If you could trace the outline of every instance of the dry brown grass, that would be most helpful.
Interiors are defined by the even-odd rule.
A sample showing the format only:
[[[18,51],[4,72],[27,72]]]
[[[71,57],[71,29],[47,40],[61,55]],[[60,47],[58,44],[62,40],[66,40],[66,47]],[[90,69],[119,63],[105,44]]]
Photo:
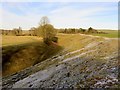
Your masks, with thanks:
[[[39,38],[34,36],[4,36],[3,34],[2,39],[2,46],[7,46],[14,45],[18,45],[28,43],[34,42],[38,42],[42,40],[42,38],[40,36]]]
[[[65,48],[65,49],[69,49],[67,50],[71,52],[72,51],[74,51],[80,49],[84,47],[88,44],[94,41],[100,41],[104,39],[102,38],[96,38],[87,36],[83,36],[79,34],[58,34],[59,41],[59,45]]]
[[[4,36],[3,43],[2,52],[3,64],[2,62],[3,66],[3,76],[10,75],[15,73],[26,68],[36,64],[47,59],[56,54],[61,50],[62,50],[62,47],[58,46],[59,45],[52,44],[49,46],[43,43],[41,39],[41,38],[30,36],[32,37],[27,36],[23,37],[25,36]],[[9,37],[10,38],[10,42],[6,42],[9,41]]]

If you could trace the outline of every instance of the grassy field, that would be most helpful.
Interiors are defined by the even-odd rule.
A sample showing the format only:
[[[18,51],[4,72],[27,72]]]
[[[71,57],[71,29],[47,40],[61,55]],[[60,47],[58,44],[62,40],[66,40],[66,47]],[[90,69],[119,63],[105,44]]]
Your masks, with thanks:
[[[3,70],[3,76],[9,75],[17,72],[31,66],[36,64],[42,61],[55,55],[61,51],[62,49],[67,50],[67,52],[71,52],[77,50],[78,50],[85,47],[86,46],[90,43],[95,41],[96,42],[104,40],[104,38],[98,37],[96,37],[96,38],[84,35],[83,36],[79,34],[64,34],[60,33],[56,36],[60,39],[58,39],[58,43],[57,45],[53,45],[49,46],[45,45],[42,41],[42,39],[41,37],[31,36],[2,36],[2,58],[3,64],[2,62]],[[112,38],[114,36],[113,34]]]
[[[100,31],[107,33],[108,34],[93,34],[91,35],[98,36],[99,36],[111,38],[118,38],[119,37],[120,39],[120,34],[118,37],[118,30],[97,30]]]
[[[43,43],[42,42],[42,38],[34,36],[2,36],[2,58],[3,64],[2,62],[3,70],[3,76],[9,75],[17,72],[21,70],[36,64],[56,54],[63,49],[63,48],[68,50],[68,52],[80,49],[81,48],[89,42],[79,42],[84,38],[78,34],[69,35],[67,34],[59,34],[57,35],[59,39],[58,41],[58,45],[48,46]],[[90,42],[91,40],[88,41]]]
[[[60,33],[56,36],[59,38],[58,43],[59,46],[61,46],[66,49],[70,51],[74,51],[84,47],[86,45],[90,42],[91,42],[93,38],[91,38],[90,39],[86,37],[84,37],[78,34],[62,34]],[[41,37],[31,36],[2,36],[2,47],[12,46],[10,47],[14,46],[12,47],[18,46],[16,47],[21,46],[30,45],[36,43],[42,42],[42,38]],[[95,39],[94,37],[94,39],[98,41],[102,40],[102,38],[97,38]],[[81,42],[82,39],[86,39],[87,40],[86,42],[84,41]]]
[[[42,38],[38,37],[40,38],[32,36],[2,36],[2,46],[8,46],[19,45],[29,43],[37,42],[42,41]]]

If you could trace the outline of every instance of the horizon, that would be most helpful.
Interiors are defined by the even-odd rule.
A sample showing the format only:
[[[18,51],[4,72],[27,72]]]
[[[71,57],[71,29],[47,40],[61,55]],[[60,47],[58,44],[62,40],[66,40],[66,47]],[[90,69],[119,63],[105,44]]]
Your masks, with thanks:
[[[115,30],[115,31],[117,30],[118,31],[118,29],[105,29],[105,28],[98,28],[97,29],[92,27],[93,29],[95,29],[95,30],[111,30],[112,31],[112,30]],[[13,28],[13,29],[3,29],[3,28],[0,28],[0,30],[13,30],[13,29],[18,29],[19,27],[18,28]],[[73,29],[73,28],[56,28],[56,29]],[[80,28],[88,30],[88,28],[82,28],[81,26],[80,28],[74,28],[74,29],[80,29]],[[23,31],[29,31],[30,29],[23,29],[21,28]],[[89,28],[90,28],[90,27]]]
[[[47,16],[49,19],[52,25],[56,28],[87,28],[91,27],[95,29],[103,29],[118,30],[118,9],[118,3],[116,2],[2,2],[0,5],[1,6],[0,11],[2,19],[0,23],[1,24],[0,28],[5,29],[10,29],[17,28],[20,26],[23,30],[27,30],[33,27],[38,27],[38,24],[42,16]]]

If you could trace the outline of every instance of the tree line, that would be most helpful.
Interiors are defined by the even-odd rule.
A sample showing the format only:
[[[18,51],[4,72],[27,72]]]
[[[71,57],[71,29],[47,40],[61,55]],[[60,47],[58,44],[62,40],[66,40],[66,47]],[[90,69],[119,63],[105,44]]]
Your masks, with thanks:
[[[85,34],[92,34],[90,33],[99,34],[107,34],[104,32],[102,32],[92,28],[93,27],[91,27],[87,29],[79,28],[80,29],[72,28],[68,28],[62,29],[58,29],[59,33],[72,34],[80,33]]]
[[[22,30],[22,29],[21,27],[17,28],[15,28],[12,30],[0,30],[2,31],[2,35],[8,35],[23,36],[27,36],[25,35],[30,36],[41,36],[43,38],[43,42],[47,44],[48,45],[50,45],[51,42],[56,42],[57,44],[58,40],[58,37],[56,37],[57,32],[61,33],[70,34],[82,33],[85,34],[93,33],[97,33],[101,34],[101,33],[103,34],[104,32],[99,32],[99,31],[94,29],[91,27],[87,29],[79,28],[80,29],[72,28],[59,29],[55,29],[53,25],[49,23],[51,22],[49,21],[48,17],[44,16],[41,18],[39,25],[37,26],[39,27],[32,27],[30,30],[26,31]]]
[[[4,35],[8,35],[21,36],[22,34],[22,28],[20,26],[19,28],[15,28],[12,30],[7,30],[1,29],[1,34]]]

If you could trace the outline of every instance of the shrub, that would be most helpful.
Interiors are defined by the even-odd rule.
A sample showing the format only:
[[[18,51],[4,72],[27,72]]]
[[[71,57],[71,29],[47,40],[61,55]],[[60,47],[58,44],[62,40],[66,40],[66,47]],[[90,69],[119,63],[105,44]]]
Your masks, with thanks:
[[[49,38],[43,38],[44,43],[48,45],[50,45],[51,41]]]
[[[57,43],[58,41],[58,37],[53,37],[52,40],[53,42]]]
[[[46,44],[50,45],[51,42],[53,37],[55,37],[57,33],[57,31],[54,27],[53,25],[49,24],[49,19],[45,16],[41,18],[39,27],[37,28],[38,36],[42,36],[43,38],[43,42]],[[57,39],[54,39],[52,40],[57,42]]]

